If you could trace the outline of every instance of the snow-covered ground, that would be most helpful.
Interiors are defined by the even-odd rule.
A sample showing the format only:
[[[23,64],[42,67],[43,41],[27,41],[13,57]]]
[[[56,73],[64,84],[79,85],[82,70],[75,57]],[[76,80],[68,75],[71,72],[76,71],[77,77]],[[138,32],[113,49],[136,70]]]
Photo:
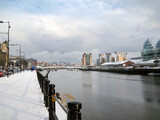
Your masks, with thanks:
[[[43,96],[40,90],[40,89],[37,78],[36,71],[26,71],[17,74],[11,75],[9,78],[5,77],[1,77],[0,80],[0,120],[48,120],[48,112],[43,103]]]

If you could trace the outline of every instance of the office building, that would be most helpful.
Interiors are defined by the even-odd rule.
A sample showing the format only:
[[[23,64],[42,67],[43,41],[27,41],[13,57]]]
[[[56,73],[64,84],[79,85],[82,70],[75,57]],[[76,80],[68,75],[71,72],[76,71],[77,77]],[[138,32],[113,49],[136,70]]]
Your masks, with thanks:
[[[84,53],[82,56],[82,61],[81,59],[82,66],[92,66],[92,53]]]
[[[115,52],[115,62],[126,61],[127,59],[127,53],[117,52]]]
[[[106,53],[106,62],[112,62],[112,57],[111,53]]]
[[[144,43],[143,48],[141,52],[141,56],[143,60],[158,59],[160,59],[160,40],[158,41],[157,42],[155,46],[156,47],[153,47],[149,39],[147,39]]]
[[[156,44],[154,49],[155,53],[155,59],[160,59],[160,39]]]
[[[104,54],[99,54],[99,57],[97,61],[100,62],[96,65],[98,65],[102,64],[106,62],[106,59]]]

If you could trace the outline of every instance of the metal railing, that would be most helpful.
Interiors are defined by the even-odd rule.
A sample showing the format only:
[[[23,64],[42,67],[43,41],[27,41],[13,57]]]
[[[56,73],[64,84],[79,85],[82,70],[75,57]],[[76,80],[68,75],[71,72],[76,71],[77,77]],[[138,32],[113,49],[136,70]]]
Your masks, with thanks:
[[[47,77],[48,77],[48,72],[46,76],[44,76],[38,71],[37,70],[37,75],[41,90],[44,96],[44,100],[45,106],[48,110],[49,114],[49,120],[58,120],[58,118],[56,114],[56,104],[57,102],[67,115],[67,120],[81,120],[81,114],[80,109],[82,108],[82,104],[79,102],[74,101],[70,102],[67,103],[67,109],[62,105],[58,99],[55,94],[56,94],[55,91],[55,86],[54,84],[50,84],[50,82]],[[54,101],[53,99],[54,97]]]

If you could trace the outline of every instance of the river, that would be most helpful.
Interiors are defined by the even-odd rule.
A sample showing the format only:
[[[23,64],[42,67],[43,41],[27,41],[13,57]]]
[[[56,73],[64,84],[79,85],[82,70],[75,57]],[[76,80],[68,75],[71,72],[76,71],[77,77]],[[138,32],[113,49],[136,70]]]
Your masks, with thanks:
[[[49,73],[49,79],[52,83],[56,85],[56,92],[59,92],[62,96],[62,94],[67,93],[71,94],[76,100],[82,102],[82,119],[85,120],[160,120],[160,77],[156,76],[131,75],[114,73],[107,72],[85,71],[75,71],[60,70],[54,71]]]

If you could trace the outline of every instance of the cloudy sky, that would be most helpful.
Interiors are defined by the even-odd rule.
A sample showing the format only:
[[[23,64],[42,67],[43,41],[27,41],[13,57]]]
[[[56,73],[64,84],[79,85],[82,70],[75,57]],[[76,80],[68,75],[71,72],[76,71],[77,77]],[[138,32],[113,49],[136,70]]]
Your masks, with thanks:
[[[76,55],[80,60],[83,52],[93,52],[93,59],[98,58],[98,53],[115,52],[115,51],[130,52],[132,57],[139,55],[144,42],[148,37],[154,45],[160,37],[160,15],[159,11],[160,7],[160,0],[0,0],[0,20],[6,21],[10,21],[11,25],[10,34],[10,43],[17,43],[22,45],[22,51],[24,51],[27,58],[31,57],[35,58],[39,60],[66,61],[77,61],[76,57],[73,56]],[[14,54],[17,54],[18,47],[12,47],[10,51]],[[0,24],[0,32],[7,30],[7,26]],[[0,42],[8,38],[6,37],[8,36],[0,34]]]

